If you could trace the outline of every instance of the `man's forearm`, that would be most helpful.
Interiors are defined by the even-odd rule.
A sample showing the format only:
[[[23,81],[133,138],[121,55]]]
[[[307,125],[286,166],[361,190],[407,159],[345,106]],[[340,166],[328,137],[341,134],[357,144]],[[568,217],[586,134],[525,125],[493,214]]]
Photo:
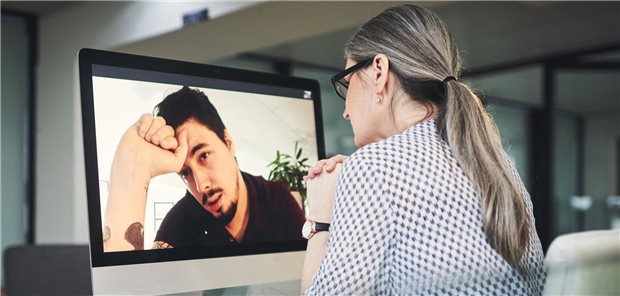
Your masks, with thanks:
[[[126,168],[113,168],[111,175],[109,196],[106,207],[103,231],[104,237],[104,251],[120,251],[144,249],[144,224],[148,184],[150,181],[150,176],[138,172],[134,169]]]
[[[310,285],[314,276],[318,271],[321,264],[325,256],[329,234],[327,231],[321,231],[314,234],[308,241],[301,281],[301,290],[302,294],[306,292]]]

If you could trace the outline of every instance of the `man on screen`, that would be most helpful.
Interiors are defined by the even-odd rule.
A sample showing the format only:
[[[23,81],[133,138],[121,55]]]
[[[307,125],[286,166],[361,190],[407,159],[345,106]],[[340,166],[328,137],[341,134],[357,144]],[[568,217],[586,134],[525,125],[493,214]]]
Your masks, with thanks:
[[[204,93],[184,86],[181,90],[169,95],[155,107],[155,116],[145,114],[125,132],[117,148],[112,165],[110,181],[110,191],[104,228],[104,251],[114,251],[142,249],[144,217],[148,184],[153,177],[172,172],[178,173],[188,188],[186,194],[168,213],[157,232],[153,248],[164,248],[294,240],[301,239],[300,230],[305,220],[303,212],[284,183],[271,181],[240,171],[235,156],[235,143],[226,129],[217,111]]]

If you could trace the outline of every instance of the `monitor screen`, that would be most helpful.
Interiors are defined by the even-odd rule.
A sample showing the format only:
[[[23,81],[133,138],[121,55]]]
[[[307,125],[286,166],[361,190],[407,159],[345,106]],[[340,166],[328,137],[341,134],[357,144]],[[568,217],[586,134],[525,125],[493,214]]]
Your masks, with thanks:
[[[251,255],[278,254],[305,250],[305,241],[301,236],[301,226],[304,221],[304,186],[300,179],[307,166],[324,157],[324,150],[318,82],[312,80],[163,59],[87,49],[82,49],[79,54],[83,125],[92,268],[106,268],[218,258],[221,264]],[[210,269],[208,259],[202,269],[206,274],[219,271]],[[184,288],[171,288],[174,293]]]

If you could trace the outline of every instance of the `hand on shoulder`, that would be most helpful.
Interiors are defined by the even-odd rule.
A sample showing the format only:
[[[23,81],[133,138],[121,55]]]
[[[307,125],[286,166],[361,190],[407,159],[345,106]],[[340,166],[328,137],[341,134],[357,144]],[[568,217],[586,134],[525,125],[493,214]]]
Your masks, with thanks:
[[[343,155],[337,155],[327,159],[323,159],[318,161],[308,172],[307,176],[304,176],[304,180],[310,180],[319,175],[324,171],[329,172],[333,172],[336,167],[336,165],[344,163],[349,156]]]

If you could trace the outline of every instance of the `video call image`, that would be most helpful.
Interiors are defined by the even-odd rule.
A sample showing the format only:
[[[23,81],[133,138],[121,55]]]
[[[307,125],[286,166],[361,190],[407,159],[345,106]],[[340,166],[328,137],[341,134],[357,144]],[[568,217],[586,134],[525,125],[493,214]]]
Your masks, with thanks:
[[[103,246],[105,252],[279,242],[301,240],[301,229],[305,219],[298,187],[270,176],[281,177],[286,170],[274,164],[289,161],[289,166],[302,158],[308,166],[318,160],[313,100],[218,89],[130,80],[95,76],[93,80],[94,105]]]

